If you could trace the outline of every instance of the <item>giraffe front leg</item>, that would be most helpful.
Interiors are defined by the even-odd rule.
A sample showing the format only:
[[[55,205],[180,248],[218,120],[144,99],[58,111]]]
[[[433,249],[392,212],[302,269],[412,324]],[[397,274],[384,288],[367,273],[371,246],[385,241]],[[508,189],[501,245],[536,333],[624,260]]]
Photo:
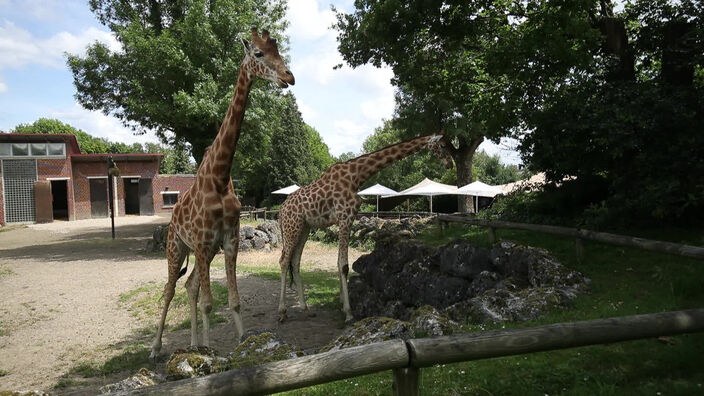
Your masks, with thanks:
[[[208,314],[212,311],[213,301],[210,282],[209,269],[209,265],[215,253],[211,253],[212,249],[208,246],[204,246],[200,250],[196,252],[196,266],[199,284],[200,284],[200,303],[199,303],[203,328],[202,334],[203,340],[202,345],[209,346],[209,321]],[[194,284],[196,281],[194,278]]]
[[[236,339],[240,341],[243,334],[244,334],[242,317],[240,311],[240,299],[238,291],[236,275],[236,266],[239,242],[239,222],[231,235],[225,237],[224,248],[228,290],[228,301],[229,307],[232,313],[236,334]]]
[[[278,321],[282,324],[286,318],[286,306],[285,299],[286,287],[286,283],[291,257],[291,249],[292,251],[291,243],[287,243],[285,240],[282,250],[280,261],[281,283],[280,291],[279,308],[278,306],[279,317]]]
[[[340,295],[343,306],[342,310],[345,315],[345,322],[350,323],[354,321],[349,300],[348,287],[348,274],[349,270],[348,261],[348,250],[349,232],[350,228],[349,224],[340,225],[338,260],[338,267],[340,279]]]

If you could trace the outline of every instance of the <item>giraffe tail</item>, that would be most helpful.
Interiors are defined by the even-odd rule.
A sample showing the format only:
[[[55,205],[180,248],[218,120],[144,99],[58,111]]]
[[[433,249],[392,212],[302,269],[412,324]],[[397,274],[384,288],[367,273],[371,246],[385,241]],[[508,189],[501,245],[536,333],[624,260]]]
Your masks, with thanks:
[[[181,269],[177,278],[178,279],[181,277],[186,274],[188,268],[190,256],[190,253],[187,254],[186,266]]]

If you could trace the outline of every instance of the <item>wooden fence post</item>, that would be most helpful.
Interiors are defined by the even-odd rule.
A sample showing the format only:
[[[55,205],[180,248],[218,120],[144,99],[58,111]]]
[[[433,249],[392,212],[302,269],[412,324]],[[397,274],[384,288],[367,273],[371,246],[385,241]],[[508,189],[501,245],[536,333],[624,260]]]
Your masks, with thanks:
[[[267,219],[267,212],[266,208],[264,208],[263,213],[264,217],[264,221],[268,220]]]
[[[488,230],[488,236],[489,242],[492,246],[493,245],[497,242],[496,232],[496,229],[492,227],[489,227]]]
[[[575,250],[577,259],[580,264],[583,260],[585,255],[585,251],[584,242],[582,238],[576,238],[575,241]]]
[[[419,396],[419,369],[414,367],[409,367],[407,368],[401,368],[393,369],[393,396]]]

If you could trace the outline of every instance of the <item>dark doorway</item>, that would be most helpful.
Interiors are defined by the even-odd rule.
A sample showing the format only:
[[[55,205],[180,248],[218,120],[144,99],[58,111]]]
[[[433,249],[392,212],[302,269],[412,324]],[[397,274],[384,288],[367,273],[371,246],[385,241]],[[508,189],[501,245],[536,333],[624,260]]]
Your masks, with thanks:
[[[140,215],[140,210],[139,189],[140,179],[138,178],[123,178],[124,185],[125,199],[125,214],[130,215]]]
[[[91,215],[93,217],[108,217],[107,186],[107,178],[99,178],[97,179],[89,179],[90,187]]]
[[[139,179],[139,183],[140,215],[153,215],[154,213],[153,191],[152,188],[152,179],[144,178]]]
[[[68,203],[67,184],[67,180],[51,180],[52,203],[53,217],[56,221],[56,219],[68,220]]]

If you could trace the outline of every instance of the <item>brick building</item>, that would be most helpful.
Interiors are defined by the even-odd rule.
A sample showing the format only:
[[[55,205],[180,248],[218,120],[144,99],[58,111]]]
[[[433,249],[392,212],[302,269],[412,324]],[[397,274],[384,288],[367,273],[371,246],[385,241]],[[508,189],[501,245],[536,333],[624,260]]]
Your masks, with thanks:
[[[82,154],[74,135],[54,134],[0,134],[0,225],[25,222],[44,222],[56,219],[75,220],[108,216],[108,191],[107,160],[111,155],[121,174],[112,178],[113,188],[113,199],[117,216],[130,215],[147,215],[170,212],[180,193],[184,192],[194,183],[195,175],[159,175],[158,170],[163,154]]]

